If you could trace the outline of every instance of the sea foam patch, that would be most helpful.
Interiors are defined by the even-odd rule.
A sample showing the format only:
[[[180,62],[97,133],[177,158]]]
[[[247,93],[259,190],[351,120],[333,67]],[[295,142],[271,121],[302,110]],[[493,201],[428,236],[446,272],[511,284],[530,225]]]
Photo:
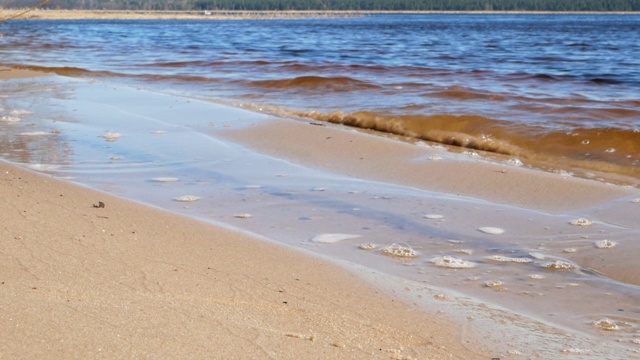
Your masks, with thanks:
[[[596,248],[603,249],[611,248],[616,246],[617,244],[617,242],[604,239],[606,240],[600,240],[595,242],[594,245]]]
[[[485,258],[490,261],[505,263],[507,262],[520,263],[531,263],[533,260],[529,258],[523,257],[508,257],[500,255],[492,255],[494,256],[489,256]]]
[[[499,235],[504,233],[505,231],[506,230],[496,227],[481,227],[477,229],[477,230],[484,233],[494,235]]]
[[[544,268],[552,270],[569,270],[575,268],[572,264],[567,261],[561,260],[556,260],[552,261],[546,262],[541,265]]]
[[[361,235],[352,234],[336,233],[327,233],[323,234],[319,234],[312,237],[309,241],[316,243],[336,243],[345,240],[357,238],[361,237]]]
[[[401,257],[416,257],[420,254],[415,250],[408,244],[396,243],[387,246],[381,250],[383,254],[390,256]]]
[[[110,142],[114,142],[118,140],[118,139],[122,137],[122,134],[115,132],[106,132],[103,134],[99,136],[103,138],[107,141]]]
[[[152,181],[157,182],[165,183],[170,182],[176,182],[180,179],[173,177],[155,177],[157,178],[153,178]]]
[[[41,131],[34,131],[32,132],[24,132],[17,134],[20,136],[24,136],[29,137],[33,136],[34,137],[39,136],[43,136],[52,135],[52,133]]]
[[[21,121],[21,120],[19,117],[6,115],[1,117],[0,116],[0,121],[8,123],[15,123]]]
[[[468,261],[462,259],[447,255],[444,256],[436,257],[430,260],[435,265],[441,267],[446,267],[450,268],[459,269],[472,268],[476,266],[476,264],[472,262]]]
[[[585,218],[580,218],[570,221],[571,226],[572,225],[577,226],[589,226],[593,224],[593,221]]]
[[[174,198],[175,201],[184,202],[194,202],[200,200],[201,198],[197,196],[191,195],[183,195],[185,196],[181,196]]]
[[[426,219],[432,219],[434,220],[439,219],[443,219],[444,217],[443,215],[439,214],[425,214],[423,217]]]

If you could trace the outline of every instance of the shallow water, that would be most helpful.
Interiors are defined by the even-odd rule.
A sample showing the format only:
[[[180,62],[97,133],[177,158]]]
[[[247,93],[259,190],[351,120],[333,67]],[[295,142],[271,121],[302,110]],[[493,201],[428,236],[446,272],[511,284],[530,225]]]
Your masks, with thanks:
[[[0,93],[1,122],[0,157],[109,192],[197,218],[253,232],[285,244],[382,271],[419,285],[443,289],[443,298],[457,292],[578,334],[586,334],[594,340],[583,342],[574,339],[575,346],[597,357],[602,342],[628,355],[640,350],[640,293],[637,261],[633,256],[624,258],[624,254],[637,254],[640,230],[633,214],[640,214],[640,201],[633,197],[597,207],[559,213],[529,210],[391,184],[367,181],[316,170],[250,151],[242,146],[222,140],[215,134],[224,129],[242,127],[269,120],[269,116],[187,98],[171,96],[110,83],[49,77],[5,82]],[[621,263],[630,276],[626,283],[614,280],[581,266],[584,258]]]
[[[637,185],[640,176],[640,44],[635,40],[640,32],[640,15],[390,15],[342,19],[207,21],[18,21],[0,24],[0,62],[56,72],[63,75],[112,78],[152,86],[161,90],[226,101],[267,112],[346,124],[450,145],[512,156],[528,165],[552,171],[575,173],[580,176]]]

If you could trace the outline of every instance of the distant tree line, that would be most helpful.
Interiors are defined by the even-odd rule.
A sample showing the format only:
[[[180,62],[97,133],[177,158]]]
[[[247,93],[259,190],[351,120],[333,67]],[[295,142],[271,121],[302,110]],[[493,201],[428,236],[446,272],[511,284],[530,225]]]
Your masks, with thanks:
[[[273,10],[345,10],[384,11],[480,11],[484,10],[499,11],[640,11],[640,0],[52,0],[44,8],[59,9],[95,9],[118,10],[256,10],[260,11]],[[24,8],[29,1],[19,0],[0,0],[0,7],[11,8]]]

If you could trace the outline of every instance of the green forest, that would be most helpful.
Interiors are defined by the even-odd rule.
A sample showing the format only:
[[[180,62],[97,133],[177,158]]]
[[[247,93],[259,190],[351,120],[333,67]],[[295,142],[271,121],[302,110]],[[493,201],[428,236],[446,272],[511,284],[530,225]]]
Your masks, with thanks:
[[[640,0],[52,0],[43,8],[58,9],[84,9],[93,10],[97,9],[114,10],[254,10],[260,11],[275,10],[350,10],[373,11],[552,11],[556,12],[569,11],[640,11]],[[9,8],[24,8],[30,1],[34,5],[38,1],[10,0],[0,0],[0,7]]]

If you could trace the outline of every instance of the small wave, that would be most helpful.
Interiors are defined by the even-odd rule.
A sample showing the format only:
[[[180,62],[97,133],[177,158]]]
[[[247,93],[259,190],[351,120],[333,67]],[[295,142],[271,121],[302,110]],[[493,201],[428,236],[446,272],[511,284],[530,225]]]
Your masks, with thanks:
[[[309,76],[304,76],[291,79],[268,80],[256,81],[249,83],[250,86],[277,89],[314,88],[312,89],[339,91],[346,91],[372,89],[380,88],[378,86],[365,82],[347,77],[331,77]]]
[[[86,69],[75,67],[56,67],[34,66],[19,66],[15,68],[34,71],[48,73],[54,73],[58,75],[65,76],[73,77],[94,76],[118,76],[119,74],[107,71],[94,71]]]
[[[588,80],[588,81],[596,84],[610,85],[609,84],[613,85],[617,84],[621,84],[624,82],[622,81],[610,78],[602,77],[594,77],[589,79]]]
[[[393,134],[415,139],[422,140],[501,154],[517,156],[523,156],[524,152],[522,148],[501,140],[485,135],[484,131],[491,132],[492,128],[496,129],[496,121],[478,116],[456,116],[448,115],[426,116],[386,116],[381,114],[369,112],[360,112],[345,114],[339,112],[329,113],[322,113],[312,112],[310,113],[299,113],[295,115],[317,120]]]

